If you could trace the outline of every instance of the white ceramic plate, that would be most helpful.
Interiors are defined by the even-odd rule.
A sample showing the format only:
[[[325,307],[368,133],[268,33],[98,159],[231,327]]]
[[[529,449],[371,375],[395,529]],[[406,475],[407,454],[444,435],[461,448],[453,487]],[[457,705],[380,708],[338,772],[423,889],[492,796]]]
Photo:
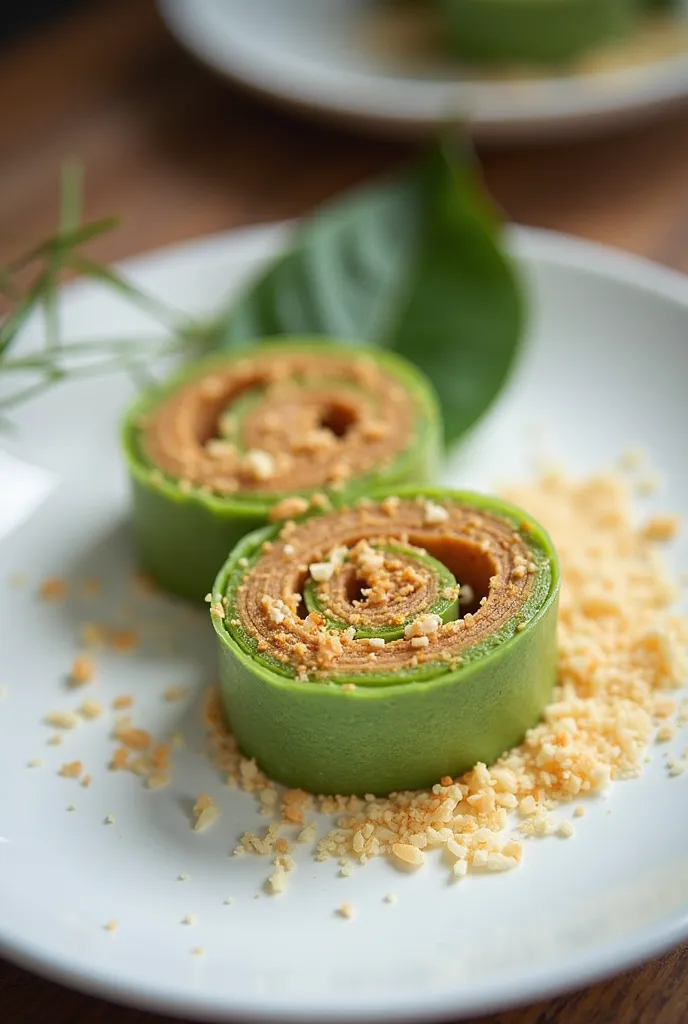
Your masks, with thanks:
[[[286,894],[255,899],[269,871],[265,858],[228,858],[242,830],[262,825],[251,797],[227,789],[201,754],[200,691],[214,676],[214,641],[204,613],[162,599],[132,598],[129,583],[134,564],[128,535],[125,476],[117,450],[117,419],[132,389],[123,378],[67,384],[20,410],[0,468],[1,503],[15,509],[15,521],[3,518],[0,546],[0,685],[7,688],[0,714],[0,954],[73,986],[125,1002],[212,1021],[234,1014],[252,1019],[309,1020],[458,1017],[535,999],[616,971],[688,937],[688,817],[685,812],[688,777],[668,780],[658,755],[640,780],[614,785],[608,798],[592,802],[573,839],[529,842],[522,867],[504,876],[472,877],[452,887],[436,861],[412,877],[376,860],[343,880],[335,863],[316,864],[304,848]],[[589,244],[540,232],[516,231],[511,238],[532,292],[533,326],[527,353],[510,388],[448,470],[447,481],[485,488],[528,473],[533,422],[540,422],[551,449],[574,470],[587,471],[610,464],[628,443],[646,443],[668,483],[658,504],[688,515],[688,476],[685,471],[688,287],[684,278]],[[128,268],[141,284],[193,311],[209,310],[283,240],[285,228],[268,228],[221,236],[135,261]],[[63,747],[46,746],[45,712],[77,706],[86,695],[107,705],[122,692],[135,694],[135,722],[162,735],[181,728],[191,740],[177,756],[173,785],[157,793],[145,790],[136,778],[107,771],[112,712],[67,734]],[[144,645],[133,654],[100,657],[97,678],[86,691],[70,692],[63,681],[75,653],[77,627],[84,619],[146,627]],[[65,322],[72,338],[138,332],[146,326],[143,316],[89,285],[77,284],[64,293]],[[62,603],[40,603],[35,588],[49,574],[102,579],[103,596],[85,598],[75,584]],[[202,790],[211,793],[223,808],[221,821],[204,836],[190,830],[190,804]],[[94,780],[89,790],[57,775],[60,764],[80,758]],[[186,704],[164,703],[160,693],[176,683],[192,687]],[[360,911],[355,921],[342,921],[333,911],[348,898]],[[688,549],[683,541],[672,552],[677,572],[688,567]],[[7,578],[17,571],[28,575],[25,588],[11,588]],[[120,923],[114,935],[102,928],[112,918]],[[394,906],[381,899],[391,889],[399,896]],[[198,915],[194,926],[180,924],[185,914]],[[195,945],[206,949],[203,958],[189,955]]]
[[[491,140],[517,139],[606,128],[640,118],[688,97],[688,50],[673,54],[660,40],[648,41],[648,57],[641,65],[612,67],[595,74],[583,73],[509,81],[480,77],[431,56],[405,61],[375,44],[372,30],[376,0],[214,0],[159,0],[160,9],[170,29],[191,52],[222,74],[284,104],[325,118],[349,121],[391,134],[426,135],[449,118],[470,117],[476,137]],[[380,29],[381,38],[391,38],[391,31]]]

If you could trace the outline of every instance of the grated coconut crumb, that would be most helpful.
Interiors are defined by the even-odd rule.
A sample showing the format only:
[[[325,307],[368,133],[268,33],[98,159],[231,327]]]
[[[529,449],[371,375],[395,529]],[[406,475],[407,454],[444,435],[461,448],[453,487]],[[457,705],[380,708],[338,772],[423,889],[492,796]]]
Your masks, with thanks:
[[[549,473],[534,484],[513,489],[506,497],[530,511],[551,533],[561,561],[563,580],[559,624],[560,671],[558,685],[540,723],[529,731],[522,744],[490,766],[479,764],[456,780],[444,779],[428,791],[394,794],[387,798],[317,797],[294,790],[283,794],[276,809],[283,822],[301,824],[306,810],[335,816],[336,824],[317,842],[316,860],[354,857],[362,863],[375,856],[385,856],[416,869],[433,850],[447,850],[453,877],[461,877],[471,870],[508,871],[520,864],[524,848],[513,836],[515,830],[523,837],[574,836],[572,822],[552,816],[555,807],[576,802],[574,817],[583,817],[582,799],[603,793],[611,783],[641,774],[657,718],[667,718],[677,710],[666,692],[682,684],[688,674],[688,625],[670,609],[676,595],[659,558],[658,547],[674,533],[674,520],[656,517],[640,527],[634,522],[631,486],[618,476],[602,475],[575,482],[558,473]],[[218,693],[212,692],[206,700],[204,714],[215,761],[232,784],[255,794],[271,784],[252,761],[243,757],[224,726]],[[688,758],[677,758],[667,764],[668,774],[679,775],[688,769]],[[252,852],[269,852],[270,842],[251,847]],[[688,700],[678,711],[688,723]]]
[[[520,839],[574,836],[573,823],[552,813],[559,806],[574,803],[573,818],[585,815],[584,799],[603,793],[613,782],[636,777],[643,771],[649,743],[674,738],[676,725],[688,725],[688,698],[677,707],[667,692],[681,685],[688,674],[688,624],[671,609],[677,589],[667,580],[658,548],[676,534],[676,520],[656,515],[638,526],[633,517],[632,497],[639,484],[606,474],[575,482],[558,473],[549,473],[534,484],[512,489],[506,497],[529,510],[551,533],[561,561],[563,582],[559,620],[559,682],[540,723],[530,730],[522,743],[489,766],[480,763],[457,779],[444,778],[429,790],[393,794],[387,798],[312,795],[299,790],[283,790],[264,775],[253,760],[245,757],[225,727],[218,690],[210,691],[202,707],[213,760],[228,785],[253,794],[262,810],[276,818],[262,837],[247,831],[233,853],[273,856],[275,869],[266,882],[268,891],[282,893],[294,864],[287,841],[279,836],[281,826],[295,826],[297,843],[317,842],[317,826],[305,818],[319,812],[334,819],[313,850],[316,860],[339,859],[343,876],[372,857],[385,856],[406,867],[420,868],[429,854],[445,852],[451,877],[459,880],[470,871],[498,872],[515,868],[524,856]],[[150,789],[169,782],[171,749],[182,742],[158,743],[148,731],[133,728],[129,717],[115,723],[111,768],[140,774]],[[201,833],[217,819],[220,810],[212,798],[202,793],[193,809],[193,829]],[[116,633],[93,626],[90,644],[107,642],[116,650],[132,650],[138,641],[131,631]],[[43,721],[59,730],[74,728],[80,720],[72,711],[50,712]],[[688,770],[688,754],[665,761],[668,776],[679,776]],[[427,641],[433,624],[423,621],[408,639]],[[84,718],[96,717],[103,709],[87,701],[77,711]],[[61,774],[79,778],[84,768],[79,761],[63,766]],[[355,909],[345,901],[336,913],[345,918],[354,917]],[[386,500],[387,515],[395,516],[395,499]],[[463,603],[473,598],[463,586],[459,595]],[[56,744],[62,736],[58,732],[47,742]],[[389,893],[384,902],[395,903],[396,895]]]
[[[206,794],[201,794],[197,799],[193,808],[193,818],[194,816],[193,830],[200,833],[205,832],[216,820],[219,816],[219,809],[216,803]]]

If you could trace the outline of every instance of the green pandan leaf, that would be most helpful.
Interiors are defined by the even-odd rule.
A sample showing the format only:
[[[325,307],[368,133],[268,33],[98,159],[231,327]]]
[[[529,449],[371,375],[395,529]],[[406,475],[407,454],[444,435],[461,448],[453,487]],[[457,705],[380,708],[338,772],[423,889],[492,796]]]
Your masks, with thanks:
[[[447,141],[440,143],[403,175],[358,189],[320,208],[297,229],[290,247],[271,263],[218,321],[219,348],[233,349],[265,337],[314,335],[388,347],[407,356],[427,373],[441,397],[447,441],[457,440],[483,414],[505,383],[517,352],[523,329],[523,301],[516,272],[502,245],[500,227],[481,188],[474,165],[464,152],[456,157]]]

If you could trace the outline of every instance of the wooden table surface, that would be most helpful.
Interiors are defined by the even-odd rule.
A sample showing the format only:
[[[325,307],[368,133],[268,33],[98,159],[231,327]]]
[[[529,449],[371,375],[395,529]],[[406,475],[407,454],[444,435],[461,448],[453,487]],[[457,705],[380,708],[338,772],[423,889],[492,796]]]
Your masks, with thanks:
[[[406,146],[312,124],[271,109],[220,82],[181,51],[164,30],[149,0],[113,0],[94,4],[0,55],[0,264],[46,235],[54,225],[58,167],[65,156],[79,156],[87,168],[87,217],[122,213],[123,227],[94,246],[94,255],[115,259],[201,234],[302,213],[336,190],[398,162],[409,152]],[[510,218],[520,222],[570,232],[609,243],[688,271],[688,109],[639,128],[591,140],[525,148],[491,149],[482,153],[488,185]],[[488,1018],[490,1024],[681,1024],[688,1020],[688,946],[634,972],[550,1002]],[[0,1020],[9,1024],[152,1024],[157,1018],[68,992],[0,961]]]

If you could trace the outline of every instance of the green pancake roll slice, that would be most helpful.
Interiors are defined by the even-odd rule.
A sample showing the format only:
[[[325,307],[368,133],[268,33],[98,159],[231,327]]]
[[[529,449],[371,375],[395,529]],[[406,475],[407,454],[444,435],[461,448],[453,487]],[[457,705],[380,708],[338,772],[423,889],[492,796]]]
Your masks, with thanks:
[[[557,657],[556,634],[560,575],[556,554],[546,533],[527,513],[498,500],[472,493],[425,489],[400,489],[357,500],[326,512],[254,532],[238,543],[214,582],[210,614],[219,643],[221,694],[225,717],[241,749],[272,778],[291,787],[324,794],[384,794],[432,785],[445,775],[455,777],[478,762],[490,763],[519,742],[539,719],[555,684]]]
[[[438,0],[447,38],[455,53],[468,60],[556,64],[572,60],[598,45],[624,36],[633,30],[640,0]]]
[[[201,602],[231,548],[247,533],[259,527],[344,503],[374,488],[430,482],[436,475],[442,450],[442,426],[437,398],[429,382],[412,364],[391,353],[363,347],[314,342],[280,342],[256,346],[231,355],[215,355],[190,366],[159,387],[144,394],[126,413],[123,426],[123,446],[132,484],[134,530],[142,568],[166,591]]]

